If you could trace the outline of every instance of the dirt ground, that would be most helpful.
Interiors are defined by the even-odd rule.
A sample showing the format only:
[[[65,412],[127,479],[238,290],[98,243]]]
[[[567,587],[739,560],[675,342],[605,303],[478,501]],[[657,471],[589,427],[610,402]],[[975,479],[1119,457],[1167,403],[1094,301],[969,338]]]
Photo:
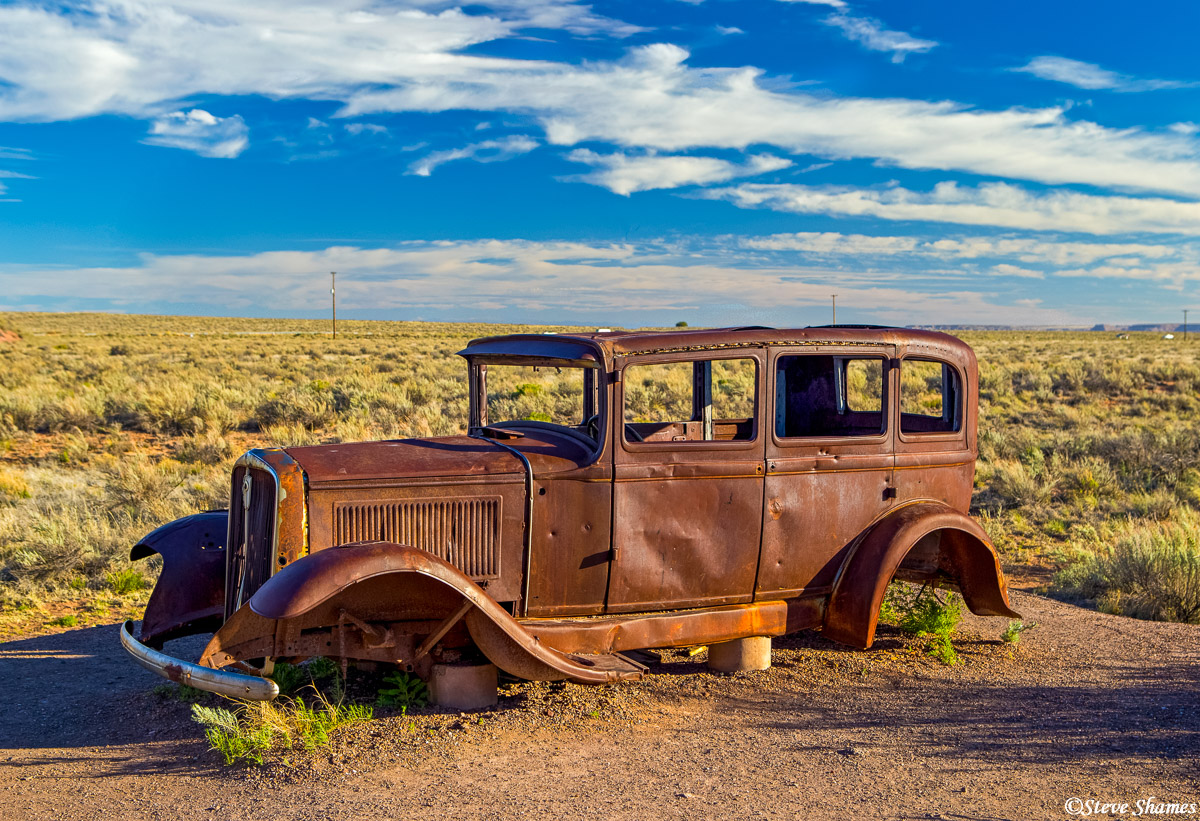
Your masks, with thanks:
[[[1137,817],[1137,801],[1198,805],[1183,817],[1200,816],[1200,627],[1142,622],[1104,615],[1026,593],[1014,593],[1014,604],[1035,626],[1013,647],[997,640],[1005,621],[969,617],[959,631],[960,665],[947,668],[925,655],[914,641],[886,631],[871,652],[847,651],[810,633],[778,640],[770,671],[722,676],[706,673],[700,657],[669,652],[642,682],[597,688],[561,684],[507,685],[499,708],[481,713],[385,717],[345,732],[331,750],[258,768],[223,767],[188,717],[190,709],[122,653],[114,624],[0,643],[0,818],[7,819],[554,819],[760,818],[775,819],[1065,819],[1068,798],[1130,804],[1128,811],[1103,817]],[[168,645],[167,651],[186,656],[198,647],[195,638]]]

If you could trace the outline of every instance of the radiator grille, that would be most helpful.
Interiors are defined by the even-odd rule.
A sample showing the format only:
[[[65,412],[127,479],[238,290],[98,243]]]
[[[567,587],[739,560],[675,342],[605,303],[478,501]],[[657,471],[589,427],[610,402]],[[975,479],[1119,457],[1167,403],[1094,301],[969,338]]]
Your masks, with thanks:
[[[277,511],[275,477],[265,470],[239,465],[233,470],[227,551],[227,563],[225,601],[225,614],[226,620],[270,578],[275,560],[274,541]],[[243,482],[248,474],[250,481],[250,504],[248,512],[244,505]]]
[[[415,547],[439,557],[475,579],[497,578],[498,574],[498,551],[501,502],[499,496],[457,500],[414,500],[392,503],[369,503],[347,502],[334,504],[334,530],[335,544],[372,540],[390,541]]]

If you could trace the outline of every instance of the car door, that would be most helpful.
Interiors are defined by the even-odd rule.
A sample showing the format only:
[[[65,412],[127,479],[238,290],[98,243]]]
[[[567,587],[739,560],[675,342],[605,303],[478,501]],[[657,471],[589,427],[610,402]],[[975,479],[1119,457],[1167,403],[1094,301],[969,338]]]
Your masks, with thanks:
[[[617,363],[620,381],[615,392],[613,554],[607,602],[608,612],[631,612],[752,601],[761,532],[764,465],[764,437],[761,414],[766,362],[763,348],[720,353],[633,356]]]
[[[828,593],[852,541],[893,505],[894,427],[891,397],[894,390],[894,346],[788,347],[770,351],[770,387],[774,418],[766,439],[766,467],[762,554],[756,587],[758,600]]]

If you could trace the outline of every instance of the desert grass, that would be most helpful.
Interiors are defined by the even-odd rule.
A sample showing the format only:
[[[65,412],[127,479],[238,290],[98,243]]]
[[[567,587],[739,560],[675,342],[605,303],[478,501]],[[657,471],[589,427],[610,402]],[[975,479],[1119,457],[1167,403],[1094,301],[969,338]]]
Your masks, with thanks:
[[[466,427],[466,367],[455,354],[474,336],[565,328],[399,322],[340,322],[336,341],[325,322],[81,314],[0,313],[0,328],[17,330],[21,340],[0,344],[0,604],[4,611],[39,609],[46,602],[90,597],[104,601],[142,596],[130,572],[154,579],[154,563],[129,564],[128,548],[149,530],[180,515],[225,505],[228,462],[246,448],[458,433]],[[1176,550],[1175,536],[1158,538],[1159,528],[1194,534],[1200,502],[1200,429],[1194,423],[1200,404],[1200,343],[1136,332],[1124,340],[1109,332],[960,332],[980,358],[979,457],[972,510],[998,545],[1006,565],[1118,573],[1109,553],[1141,532],[1153,550]],[[494,416],[582,421],[571,369],[500,373],[490,374]],[[632,419],[671,416],[690,385],[690,373],[644,371],[629,382]],[[715,395],[733,417],[752,401],[752,370],[731,362],[714,375]],[[1169,617],[1166,610],[1134,606],[1123,592],[1121,612]],[[874,395],[877,375],[862,373],[854,391]],[[912,400],[921,408],[937,401],[936,385]],[[1057,582],[1066,594],[1082,595],[1069,574]]]

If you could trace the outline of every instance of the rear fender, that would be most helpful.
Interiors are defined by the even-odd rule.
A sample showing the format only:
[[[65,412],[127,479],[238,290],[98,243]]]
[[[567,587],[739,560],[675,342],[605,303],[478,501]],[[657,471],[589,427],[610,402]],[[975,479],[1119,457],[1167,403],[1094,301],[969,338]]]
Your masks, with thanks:
[[[497,666],[515,676],[536,680],[572,680],[584,683],[599,683],[633,677],[627,673],[600,668],[542,645],[480,587],[458,569],[431,554],[409,546],[383,542],[362,542],[315,552],[292,563],[278,572],[218,631],[202,654],[200,663],[213,668],[260,656],[284,657],[319,654],[413,664],[420,653],[415,641],[457,626],[447,623],[462,618],[475,645]]]
[[[841,569],[825,612],[823,635],[838,642],[865,649],[873,643],[879,612],[887,587],[914,546],[921,542],[927,570],[924,578],[947,578],[958,587],[968,608],[977,615],[1020,617],[1010,606],[1006,584],[996,551],[982,528],[966,515],[939,502],[918,502],[900,508],[872,527],[859,542]]]
[[[225,566],[225,547],[228,519],[228,511],[211,511],[181,518],[156,529],[139,541],[130,551],[130,559],[135,561],[156,554],[162,555],[163,567],[148,603],[141,624],[140,640],[149,646],[160,647],[164,641],[181,636],[214,631],[222,624]]]

